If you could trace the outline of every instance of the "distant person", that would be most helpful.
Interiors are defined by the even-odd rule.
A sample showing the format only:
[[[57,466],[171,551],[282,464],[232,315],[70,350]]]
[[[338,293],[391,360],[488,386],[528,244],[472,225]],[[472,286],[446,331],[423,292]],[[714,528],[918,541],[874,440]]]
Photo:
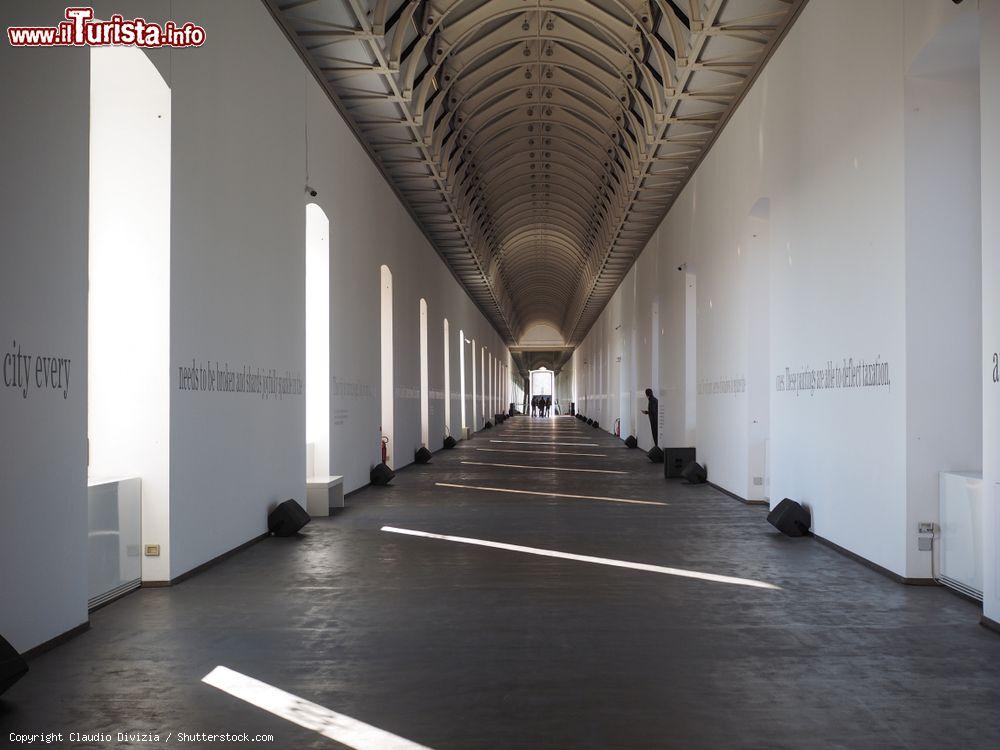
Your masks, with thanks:
[[[546,396],[544,400],[544,416],[546,417],[550,416],[551,402],[552,401],[551,396]]]
[[[539,398],[536,394],[531,397],[531,416],[533,417],[537,416],[538,409],[538,405]]]
[[[649,417],[651,432],[653,439],[654,446],[658,446],[658,399],[654,396],[651,388],[646,388],[645,393],[648,400],[648,410],[642,410],[642,414],[647,414]]]

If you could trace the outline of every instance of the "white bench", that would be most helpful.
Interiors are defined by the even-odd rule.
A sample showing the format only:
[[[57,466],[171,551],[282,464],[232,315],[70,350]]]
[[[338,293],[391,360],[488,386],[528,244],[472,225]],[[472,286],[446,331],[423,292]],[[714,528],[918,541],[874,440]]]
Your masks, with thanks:
[[[343,481],[343,476],[315,476],[307,478],[307,512],[312,516],[328,516],[330,508],[344,508]]]

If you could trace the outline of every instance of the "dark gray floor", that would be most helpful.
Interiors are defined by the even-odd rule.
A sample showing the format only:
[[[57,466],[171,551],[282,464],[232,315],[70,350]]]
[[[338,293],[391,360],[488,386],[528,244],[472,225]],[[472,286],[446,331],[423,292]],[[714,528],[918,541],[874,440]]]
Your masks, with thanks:
[[[1000,638],[977,625],[979,608],[941,589],[901,586],[813,541],[783,538],[764,522],[764,509],[746,507],[710,488],[663,481],[661,468],[604,433],[569,419],[550,421],[515,419],[435,457],[431,465],[402,470],[390,488],[371,488],[349,497],[347,509],[336,517],[313,521],[299,539],[267,539],[172,589],[143,589],[93,614],[91,631],[32,662],[31,673],[0,700],[0,726],[7,731],[261,732],[275,734],[274,748],[342,747],[199,682],[219,664],[432,748],[851,748],[984,748],[1000,748]],[[384,533],[383,524],[760,580],[782,587],[768,590]],[[440,488],[435,481],[666,501],[665,507]],[[471,466],[461,461],[623,470],[626,476]],[[549,441],[553,434],[568,442],[598,442],[599,448],[489,442],[500,439]],[[594,452],[605,456],[544,455],[542,451]],[[536,453],[494,453],[483,448],[528,450]]]

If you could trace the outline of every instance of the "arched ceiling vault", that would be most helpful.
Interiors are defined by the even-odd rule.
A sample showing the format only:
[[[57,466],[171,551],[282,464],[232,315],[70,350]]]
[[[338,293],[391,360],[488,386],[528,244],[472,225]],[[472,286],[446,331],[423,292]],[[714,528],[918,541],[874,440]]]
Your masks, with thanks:
[[[452,271],[508,343],[517,344],[524,331],[540,321],[555,321],[569,347],[583,338],[806,0],[263,0]]]

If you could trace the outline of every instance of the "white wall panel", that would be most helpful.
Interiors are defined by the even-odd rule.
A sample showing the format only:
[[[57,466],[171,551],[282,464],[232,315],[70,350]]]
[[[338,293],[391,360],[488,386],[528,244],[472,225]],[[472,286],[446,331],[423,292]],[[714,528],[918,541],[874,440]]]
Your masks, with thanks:
[[[980,90],[981,94],[982,255],[983,357],[983,460],[984,482],[983,510],[984,574],[984,614],[995,622],[1000,622],[1000,214],[995,210],[1000,203],[1000,95],[1000,8],[1000,0],[983,0],[982,5]]]
[[[5,42],[0,47],[0,99],[3,103],[0,128],[5,164],[0,176],[0,213],[3,217],[3,240],[0,252],[0,355],[4,378],[0,382],[0,502],[5,518],[0,527],[0,633],[22,652],[87,621],[87,489],[86,485],[87,301],[89,51],[13,48]],[[4,21],[10,25],[53,23],[63,17],[65,3],[27,1],[4,4]],[[36,358],[50,356],[70,360],[68,388],[38,388],[35,379]],[[22,362],[22,376],[16,376],[16,362]],[[128,374],[127,357],[123,357],[123,373]]]

